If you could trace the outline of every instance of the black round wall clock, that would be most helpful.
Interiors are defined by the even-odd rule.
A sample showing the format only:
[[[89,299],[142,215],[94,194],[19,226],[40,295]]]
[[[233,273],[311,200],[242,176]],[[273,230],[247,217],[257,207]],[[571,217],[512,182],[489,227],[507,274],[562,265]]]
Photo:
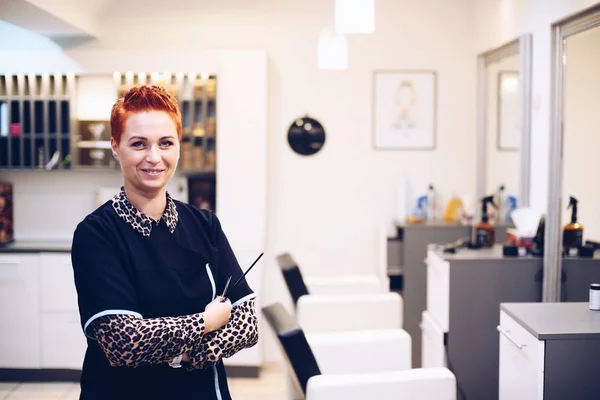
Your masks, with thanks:
[[[321,150],[325,142],[325,131],[321,123],[315,119],[308,116],[304,116],[295,120],[288,129],[288,143],[293,150],[298,154],[306,156],[314,154]]]

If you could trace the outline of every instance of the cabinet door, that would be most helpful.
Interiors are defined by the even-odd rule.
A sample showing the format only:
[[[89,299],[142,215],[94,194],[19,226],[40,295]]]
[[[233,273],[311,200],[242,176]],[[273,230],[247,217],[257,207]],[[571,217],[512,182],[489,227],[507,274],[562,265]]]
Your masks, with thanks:
[[[87,342],[81,327],[79,313],[75,312],[54,313],[46,312],[41,315],[42,351],[41,362],[42,368],[53,369],[68,369],[81,370],[83,361],[87,347]]]
[[[431,316],[427,310],[422,313],[421,331],[422,329],[422,367],[427,368],[446,367],[446,362],[444,340],[444,332],[437,323]]]
[[[432,318],[437,322],[442,330],[446,332],[449,330],[449,323],[450,277],[450,266],[449,262],[440,257],[435,251],[429,249],[427,257],[427,310]]]
[[[41,281],[41,306],[43,312],[78,312],[77,295],[75,287],[70,253],[42,253],[40,267]]]
[[[538,340],[504,312],[501,312],[500,324],[498,328],[500,337],[499,372],[499,400],[543,400],[543,394],[544,342]]]
[[[6,254],[0,254],[0,368],[39,368],[41,363],[40,358],[39,285],[39,254]]]

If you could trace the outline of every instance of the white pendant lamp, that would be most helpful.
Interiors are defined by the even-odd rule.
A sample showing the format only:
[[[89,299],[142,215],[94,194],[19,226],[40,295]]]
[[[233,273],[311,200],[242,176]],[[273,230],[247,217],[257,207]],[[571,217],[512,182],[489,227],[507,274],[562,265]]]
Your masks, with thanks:
[[[374,32],[375,28],[375,0],[335,0],[335,31],[339,34],[369,34]]]

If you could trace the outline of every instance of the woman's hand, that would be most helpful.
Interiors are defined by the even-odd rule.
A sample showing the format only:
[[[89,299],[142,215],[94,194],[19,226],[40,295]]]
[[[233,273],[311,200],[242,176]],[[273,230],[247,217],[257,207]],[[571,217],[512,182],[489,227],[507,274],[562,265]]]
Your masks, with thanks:
[[[204,313],[205,327],[205,333],[207,333],[218,330],[228,322],[230,318],[232,310],[232,306],[229,299],[223,299],[219,296],[206,306]]]

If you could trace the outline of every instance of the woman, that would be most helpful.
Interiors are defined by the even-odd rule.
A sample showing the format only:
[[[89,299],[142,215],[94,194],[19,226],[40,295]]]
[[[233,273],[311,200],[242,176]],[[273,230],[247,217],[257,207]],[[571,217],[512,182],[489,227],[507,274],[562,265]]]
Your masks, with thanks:
[[[81,399],[230,399],[222,358],[231,356],[244,348],[253,346],[258,340],[257,319],[254,308],[254,294],[244,279],[234,287],[229,287],[226,300],[219,297],[229,277],[235,282],[242,272],[216,215],[172,199],[165,188],[177,168],[182,130],[181,116],[177,101],[162,88],[154,86],[142,86],[132,89],[114,104],[111,115],[111,144],[113,155],[120,163],[125,183],[118,194],[85,218],[75,229],[72,248],[72,259],[82,326],[89,340],[81,380]]]

